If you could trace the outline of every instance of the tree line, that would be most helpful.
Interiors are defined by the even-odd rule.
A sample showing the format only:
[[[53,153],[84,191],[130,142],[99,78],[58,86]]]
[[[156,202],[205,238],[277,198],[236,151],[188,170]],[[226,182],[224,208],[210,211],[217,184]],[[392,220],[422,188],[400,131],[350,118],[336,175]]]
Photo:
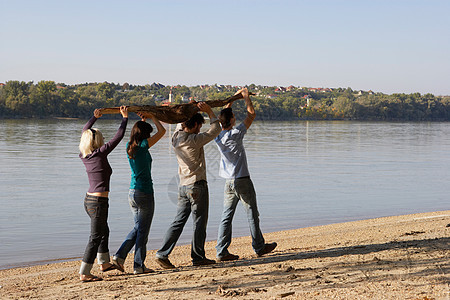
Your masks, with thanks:
[[[294,87],[287,88],[263,86],[252,84],[245,87],[257,94],[252,97],[258,120],[373,120],[396,121],[450,121],[450,96],[435,96],[431,94],[420,95],[420,93],[406,94],[401,93],[387,94],[352,90],[351,88],[317,89]],[[44,118],[61,117],[84,118],[91,116],[94,108],[127,105],[162,105],[171,95],[172,103],[183,103],[192,99],[198,101],[224,99],[232,95],[241,87],[219,85],[179,86],[166,86],[157,83],[142,85],[104,83],[89,83],[69,85],[52,81],[41,81],[37,83],[18,81],[8,81],[0,87],[0,118]],[[237,118],[243,118],[246,113],[244,101],[236,101],[233,107]]]

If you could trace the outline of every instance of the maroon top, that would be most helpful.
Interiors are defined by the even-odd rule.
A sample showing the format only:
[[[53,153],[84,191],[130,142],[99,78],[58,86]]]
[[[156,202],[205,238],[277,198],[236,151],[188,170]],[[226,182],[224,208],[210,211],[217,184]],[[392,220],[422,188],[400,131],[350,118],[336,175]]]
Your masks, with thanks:
[[[107,155],[118,145],[124,136],[127,124],[128,118],[123,118],[120,126],[115,136],[110,141],[99,148],[94,150],[92,153],[83,158],[81,152],[79,155],[86,168],[90,185],[88,191],[89,193],[109,191],[110,179],[112,173],[112,169],[107,159]],[[83,132],[91,128],[97,119],[94,115],[86,124],[83,129]]]

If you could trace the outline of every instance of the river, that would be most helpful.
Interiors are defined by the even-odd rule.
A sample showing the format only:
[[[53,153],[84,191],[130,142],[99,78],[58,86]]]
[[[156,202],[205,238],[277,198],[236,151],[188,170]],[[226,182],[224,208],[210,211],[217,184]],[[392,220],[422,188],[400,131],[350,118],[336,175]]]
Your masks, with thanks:
[[[449,209],[448,192],[450,188],[450,123],[316,121],[270,122],[256,121],[249,130],[245,140],[250,172],[257,193],[262,232],[269,232],[362,219]],[[0,120],[0,169],[0,269],[35,264],[61,259],[79,259],[82,255],[89,236],[89,219],[83,209],[83,200],[88,184],[84,167],[78,156],[78,146],[81,130],[86,120]],[[153,176],[156,206],[147,249],[159,249],[165,232],[175,215],[177,192],[177,162],[170,144],[170,137],[175,125],[166,125],[168,133],[150,151],[153,158]],[[125,139],[108,157],[113,170],[111,183],[109,221],[110,229],[110,250],[112,255],[134,225],[127,200],[130,172],[125,152],[125,144],[134,120],[130,120]],[[210,195],[210,208],[207,240],[216,240],[222,207],[224,180],[218,177],[219,154],[214,142],[205,147]],[[233,224],[233,236],[250,235],[243,207],[239,205]],[[99,119],[95,125],[108,140],[115,134],[120,121]],[[189,220],[178,244],[190,243],[192,224]]]

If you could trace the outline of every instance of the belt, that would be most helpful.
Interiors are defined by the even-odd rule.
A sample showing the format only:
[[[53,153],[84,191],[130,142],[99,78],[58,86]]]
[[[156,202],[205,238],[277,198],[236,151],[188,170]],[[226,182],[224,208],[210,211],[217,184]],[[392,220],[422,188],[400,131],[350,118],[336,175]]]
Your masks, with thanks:
[[[107,197],[95,196],[86,194],[85,199],[88,200],[94,200],[103,201],[107,201],[110,199]]]
[[[197,181],[193,184],[198,185],[206,185],[207,183],[207,181],[205,180],[201,180]]]

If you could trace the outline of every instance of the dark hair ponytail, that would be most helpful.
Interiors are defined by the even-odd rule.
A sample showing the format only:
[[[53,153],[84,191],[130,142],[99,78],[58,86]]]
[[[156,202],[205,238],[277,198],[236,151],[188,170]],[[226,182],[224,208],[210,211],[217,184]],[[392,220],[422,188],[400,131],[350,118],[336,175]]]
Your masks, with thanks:
[[[130,138],[130,140],[127,147],[127,153],[129,158],[134,159],[137,148],[144,139],[148,139],[150,137],[150,133],[154,130],[150,124],[143,121],[139,121],[134,124],[134,125],[131,131]]]

